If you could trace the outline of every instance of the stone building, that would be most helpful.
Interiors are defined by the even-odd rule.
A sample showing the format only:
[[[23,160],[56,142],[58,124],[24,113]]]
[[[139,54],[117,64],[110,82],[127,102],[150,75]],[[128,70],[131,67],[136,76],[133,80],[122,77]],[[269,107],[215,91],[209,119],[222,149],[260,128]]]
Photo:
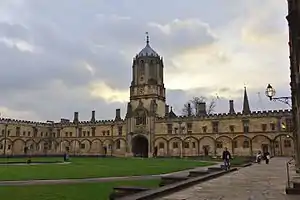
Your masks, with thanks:
[[[78,112],[74,113],[73,121],[63,119],[59,122],[49,121],[45,123],[0,118],[0,155],[41,154],[61,154],[67,151],[72,155],[99,155],[104,154],[118,156],[140,156],[151,157],[156,148],[158,156],[178,156],[182,157],[189,156],[220,155],[226,146],[233,155],[241,155],[245,156],[254,155],[259,151],[268,151],[273,155],[289,156],[293,154],[294,148],[292,130],[292,116],[289,110],[251,112],[246,87],[244,91],[244,102],[242,112],[235,112],[234,103],[231,99],[229,103],[229,112],[220,114],[207,114],[205,103],[198,103],[196,116],[192,116],[189,111],[188,116],[177,116],[166,102],[166,90],[164,84],[164,69],[163,58],[150,47],[148,37],[146,45],[133,59],[132,72],[132,79],[130,87],[130,100],[127,106],[126,118],[122,119],[120,109],[116,109],[115,119],[98,121],[93,110],[90,121],[80,121]]]

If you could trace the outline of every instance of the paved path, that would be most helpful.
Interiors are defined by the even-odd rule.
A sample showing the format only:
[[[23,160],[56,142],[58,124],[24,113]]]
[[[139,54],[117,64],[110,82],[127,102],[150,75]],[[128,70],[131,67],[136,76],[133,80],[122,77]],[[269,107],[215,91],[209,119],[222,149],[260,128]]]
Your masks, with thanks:
[[[143,180],[158,179],[163,176],[167,176],[171,175],[178,176],[188,176],[189,172],[191,169],[187,170],[185,170],[177,172],[174,172],[166,174],[153,175],[135,176],[112,177],[89,178],[77,179],[66,179],[46,180],[35,180],[5,181],[0,181],[0,186],[7,186],[12,185],[16,186],[25,185],[31,185],[60,184],[69,184],[78,183],[99,182],[105,182],[127,180],[125,181],[138,180]],[[206,167],[198,167],[196,168],[192,170],[203,170],[208,168]],[[215,164],[217,165],[212,165],[215,166],[220,166],[220,164]]]
[[[197,185],[162,198],[158,198],[161,200],[300,200],[300,196],[297,195],[293,196],[285,194],[285,188],[287,179],[286,176],[286,169],[285,164],[288,159],[286,158],[272,158],[269,166],[264,163],[260,164],[255,164],[249,167],[243,168],[237,171],[203,183]]]

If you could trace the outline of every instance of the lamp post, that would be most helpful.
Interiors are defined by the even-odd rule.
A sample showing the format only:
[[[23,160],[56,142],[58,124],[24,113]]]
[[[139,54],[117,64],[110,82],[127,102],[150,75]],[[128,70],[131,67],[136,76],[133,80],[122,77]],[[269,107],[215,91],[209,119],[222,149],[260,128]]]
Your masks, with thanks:
[[[275,97],[276,93],[276,90],[270,85],[272,84],[268,84],[266,89],[265,94],[270,100],[271,101],[278,101],[286,104],[291,107],[290,100],[291,102],[291,98],[290,96],[288,97]]]

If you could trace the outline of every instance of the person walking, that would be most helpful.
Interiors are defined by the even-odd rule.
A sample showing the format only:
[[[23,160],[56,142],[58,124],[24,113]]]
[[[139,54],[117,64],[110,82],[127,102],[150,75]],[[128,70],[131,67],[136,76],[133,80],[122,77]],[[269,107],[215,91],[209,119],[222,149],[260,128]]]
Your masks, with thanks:
[[[231,169],[230,168],[230,163],[231,155],[227,148],[225,148],[222,155],[222,160],[223,158],[225,170]]]
[[[264,153],[266,154],[264,155],[266,164],[269,164],[270,157],[270,153],[268,151]]]
[[[259,151],[256,156],[256,163],[260,164],[261,163],[262,155],[261,156],[261,151]]]

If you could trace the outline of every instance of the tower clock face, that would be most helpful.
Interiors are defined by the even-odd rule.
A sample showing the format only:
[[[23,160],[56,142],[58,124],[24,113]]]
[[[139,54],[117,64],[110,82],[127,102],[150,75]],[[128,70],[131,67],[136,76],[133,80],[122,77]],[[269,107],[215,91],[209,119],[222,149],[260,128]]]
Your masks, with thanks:
[[[139,91],[138,91],[140,95],[143,95],[144,93],[144,88],[139,88]]]

